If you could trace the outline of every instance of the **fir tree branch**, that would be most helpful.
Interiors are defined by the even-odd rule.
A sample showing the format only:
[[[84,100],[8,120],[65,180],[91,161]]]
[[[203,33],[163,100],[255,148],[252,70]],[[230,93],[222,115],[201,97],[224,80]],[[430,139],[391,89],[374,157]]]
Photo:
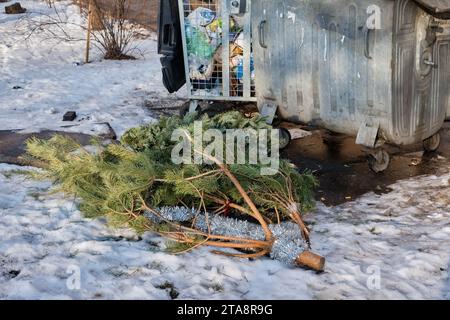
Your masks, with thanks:
[[[214,162],[224,173],[230,180],[236,188],[252,211],[256,220],[259,222],[262,227],[266,237],[266,240],[272,245],[274,240],[273,235],[268,226],[266,222],[258,209],[238,180],[231,172],[227,166],[222,162],[215,157],[211,155],[206,154],[198,149],[194,148],[194,152],[202,155],[208,159]],[[185,130],[184,132],[187,138],[192,143],[192,138],[189,133]]]

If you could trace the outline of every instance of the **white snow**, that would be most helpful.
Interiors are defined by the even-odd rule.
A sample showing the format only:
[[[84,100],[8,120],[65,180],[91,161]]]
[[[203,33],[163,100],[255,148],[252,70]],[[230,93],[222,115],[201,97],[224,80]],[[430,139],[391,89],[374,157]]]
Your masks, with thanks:
[[[234,259],[213,255],[205,248],[181,255],[172,255],[164,252],[164,240],[149,233],[139,239],[131,230],[115,230],[107,227],[102,220],[83,219],[73,199],[67,199],[61,194],[49,193],[50,182],[37,182],[16,171],[18,167],[2,164],[0,168],[0,233],[2,237],[0,244],[0,299],[170,299],[168,291],[157,288],[167,282],[174,284],[182,299],[450,299],[450,285],[448,273],[450,257],[450,172],[440,176],[425,176],[393,185],[394,192],[380,196],[369,194],[355,201],[337,207],[327,208],[319,204],[316,212],[306,217],[312,225],[313,250],[327,257],[326,273],[321,274],[286,266],[281,263],[267,259],[252,261]],[[70,283],[74,270],[80,270],[80,290],[71,290]],[[18,276],[11,276],[19,270]]]
[[[3,15],[5,3],[0,3],[0,130],[13,129],[24,129],[30,133],[43,129],[89,133],[98,133],[94,123],[109,122],[119,136],[128,128],[152,121],[152,117],[142,106],[144,99],[155,96],[163,98],[168,96],[162,84],[159,60],[156,42],[149,38],[138,41],[137,45],[144,56],[135,61],[113,61],[101,60],[101,54],[93,47],[92,52],[92,63],[83,64],[85,41],[65,42],[48,39],[45,34],[37,33],[26,42],[25,38],[29,26],[25,15]],[[49,8],[41,1],[21,1],[22,6],[27,7],[29,19],[37,19],[43,13],[55,17],[54,10]],[[55,3],[64,19],[80,25],[79,9],[75,6],[68,5],[68,0]],[[68,33],[78,39],[83,39],[85,33],[78,26],[70,24],[64,27]],[[62,122],[63,114],[67,111],[77,111],[78,119],[73,123]]]
[[[169,290],[157,288],[167,282],[174,285],[183,299],[450,299],[450,165],[447,159],[439,159],[442,176],[425,176],[399,182],[392,186],[393,191],[384,195],[368,194],[356,200],[337,207],[326,207],[319,203],[316,211],[306,217],[312,228],[313,250],[327,258],[326,272],[321,274],[284,265],[266,258],[253,261],[235,259],[214,255],[206,247],[181,255],[172,255],[164,252],[164,240],[148,232],[141,238],[129,230],[110,229],[102,219],[90,220],[83,218],[74,199],[51,191],[51,182],[28,179],[18,166],[0,164],[0,299],[170,299]],[[50,43],[34,39],[27,45],[19,40],[17,29],[21,24],[16,16],[0,14],[0,129],[61,129],[62,112],[74,109],[85,119],[77,127],[66,129],[89,133],[95,122],[110,122],[119,135],[127,128],[153,119],[140,104],[149,95],[167,97],[160,80],[160,68],[154,40],[145,40],[142,44],[148,51],[144,59],[118,62],[100,60],[98,53],[92,64],[76,66],[72,63],[82,61],[83,43],[66,43],[54,48]],[[20,1],[31,11],[48,11],[40,1]],[[62,6],[76,17],[75,9],[62,2]],[[17,85],[24,89],[12,90]],[[0,4],[1,12],[5,4]]]

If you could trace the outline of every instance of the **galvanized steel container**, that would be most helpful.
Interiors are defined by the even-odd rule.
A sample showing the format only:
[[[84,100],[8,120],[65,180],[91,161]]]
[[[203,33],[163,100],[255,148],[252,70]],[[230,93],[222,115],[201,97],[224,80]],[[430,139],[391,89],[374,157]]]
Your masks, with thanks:
[[[334,131],[358,136],[357,143],[374,148],[381,139],[397,145],[406,145],[422,141],[436,134],[441,128],[450,104],[450,21],[445,20],[450,12],[450,0],[359,0],[259,0],[252,3],[253,30],[257,96],[259,106],[270,104],[278,106],[282,118],[300,122],[316,123]]]

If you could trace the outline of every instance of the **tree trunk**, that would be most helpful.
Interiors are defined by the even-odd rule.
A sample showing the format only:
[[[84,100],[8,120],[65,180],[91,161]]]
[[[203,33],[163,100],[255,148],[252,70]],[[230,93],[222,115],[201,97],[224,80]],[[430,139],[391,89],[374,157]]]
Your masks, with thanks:
[[[325,258],[309,251],[305,251],[297,257],[296,262],[298,266],[303,267],[309,268],[314,270],[320,272],[324,271],[325,263]]]

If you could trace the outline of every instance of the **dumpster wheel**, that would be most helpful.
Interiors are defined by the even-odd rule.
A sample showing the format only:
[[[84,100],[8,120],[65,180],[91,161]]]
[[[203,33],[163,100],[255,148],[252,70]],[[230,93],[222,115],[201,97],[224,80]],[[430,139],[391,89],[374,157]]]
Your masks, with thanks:
[[[390,156],[388,152],[382,149],[379,149],[374,151],[368,155],[368,162],[370,169],[376,173],[380,173],[385,171],[389,167],[390,161]]]
[[[428,152],[433,152],[437,151],[440,145],[441,139],[440,135],[441,134],[437,133],[436,134],[427,139],[423,141],[423,146],[425,151]]]
[[[292,141],[292,137],[290,131],[284,128],[279,128],[279,139],[280,147],[279,145],[280,150],[282,150],[286,148],[290,143]]]

